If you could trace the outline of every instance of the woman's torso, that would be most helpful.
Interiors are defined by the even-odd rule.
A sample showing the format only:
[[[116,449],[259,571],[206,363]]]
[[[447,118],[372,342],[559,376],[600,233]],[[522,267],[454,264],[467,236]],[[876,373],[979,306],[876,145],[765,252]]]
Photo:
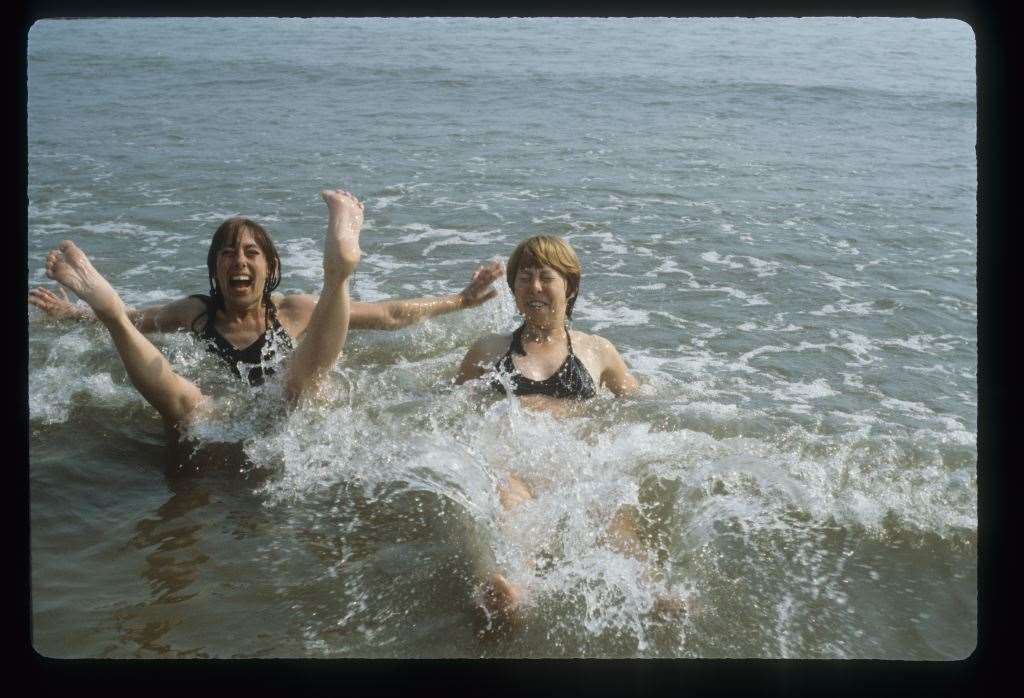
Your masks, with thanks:
[[[585,334],[567,331],[564,357],[559,364],[557,359],[562,355],[560,349],[554,349],[546,356],[535,350],[527,354],[522,341],[523,327],[519,327],[510,337],[508,349],[494,364],[495,370],[507,380],[514,394],[518,396],[545,395],[556,398],[583,400],[595,397],[597,386],[592,374],[598,369],[592,356],[580,357],[575,348],[587,344]],[[495,376],[491,383],[503,393],[506,389],[504,383]]]
[[[294,348],[295,342],[277,317],[276,307],[268,312],[263,331],[252,340],[252,332],[232,333],[222,333],[216,326],[217,309],[213,299],[204,295],[191,296],[203,302],[206,308],[192,323],[193,335],[205,342],[208,350],[222,358],[237,376],[246,378],[251,385],[260,385],[279,368],[279,364]]]

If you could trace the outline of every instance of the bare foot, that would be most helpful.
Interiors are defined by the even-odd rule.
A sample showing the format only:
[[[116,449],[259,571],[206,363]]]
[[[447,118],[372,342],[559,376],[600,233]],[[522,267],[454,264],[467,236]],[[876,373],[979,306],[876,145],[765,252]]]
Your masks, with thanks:
[[[517,621],[520,598],[520,591],[500,574],[495,573],[491,575],[483,585],[478,601],[479,607],[484,611],[486,626],[484,632],[495,630],[512,625]]]
[[[359,243],[359,236],[363,221],[363,205],[354,195],[343,190],[322,190],[321,195],[329,209],[328,230],[325,241],[324,258],[325,282],[329,279],[334,282],[340,282],[349,278],[354,271],[361,257],[361,251]]]
[[[496,296],[498,292],[490,286],[502,275],[502,265],[498,262],[492,262],[478,268],[471,277],[471,281],[461,293],[464,308],[471,308],[482,304]]]
[[[115,320],[125,312],[125,306],[114,289],[110,285],[96,270],[87,257],[73,242],[65,240],[47,256],[46,267],[46,277],[59,282],[80,297],[92,308],[98,319],[105,323]]]

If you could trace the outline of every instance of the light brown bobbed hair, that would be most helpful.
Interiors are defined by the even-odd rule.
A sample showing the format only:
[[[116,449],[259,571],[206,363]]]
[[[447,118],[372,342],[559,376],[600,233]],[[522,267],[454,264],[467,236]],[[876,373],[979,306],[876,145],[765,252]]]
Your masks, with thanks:
[[[573,248],[563,239],[557,236],[537,235],[522,241],[511,254],[506,267],[506,280],[514,296],[514,281],[519,269],[523,267],[529,268],[538,265],[549,266],[561,274],[567,281],[567,301],[566,316],[571,319],[573,307],[578,297],[581,277],[581,265]]]

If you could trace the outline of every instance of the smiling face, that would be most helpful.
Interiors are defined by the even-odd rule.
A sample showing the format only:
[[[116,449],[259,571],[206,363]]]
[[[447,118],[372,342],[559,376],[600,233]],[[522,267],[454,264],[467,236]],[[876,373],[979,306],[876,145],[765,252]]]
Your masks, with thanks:
[[[535,259],[521,264],[516,272],[513,283],[513,292],[517,308],[527,321],[534,325],[549,326],[565,324],[568,302],[570,298],[569,284],[566,278],[558,271],[551,266],[540,264]]]
[[[268,275],[268,262],[263,252],[250,231],[244,230],[233,241],[229,241],[218,251],[216,278],[218,287],[226,302],[235,305],[249,305],[260,302]]]
[[[247,305],[259,301],[265,287],[268,267],[266,258],[250,231],[245,229],[232,241],[220,249],[217,255],[217,286],[226,301]]]
[[[517,308],[529,322],[542,325],[564,324],[567,317],[571,318],[579,287],[581,272],[579,261],[571,246],[561,238],[554,236],[534,236],[520,243],[510,256],[507,268],[507,280],[516,302]]]
[[[227,305],[240,308],[267,301],[267,297],[280,281],[280,262],[275,248],[266,231],[255,222],[242,218],[232,218],[224,222],[215,233],[207,257],[208,269],[215,296],[223,308]]]

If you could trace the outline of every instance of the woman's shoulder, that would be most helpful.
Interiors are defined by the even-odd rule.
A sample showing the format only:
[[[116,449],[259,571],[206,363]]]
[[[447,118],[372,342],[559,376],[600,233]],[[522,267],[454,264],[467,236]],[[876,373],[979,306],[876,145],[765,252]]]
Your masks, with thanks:
[[[456,383],[460,384],[467,380],[478,378],[489,370],[488,366],[493,366],[508,349],[511,339],[511,335],[491,333],[480,337],[471,345],[461,363]]]
[[[511,342],[512,334],[490,333],[478,338],[470,347],[470,351],[480,354],[503,354],[508,348]]]
[[[604,353],[610,350],[615,351],[614,345],[607,339],[599,335],[586,333],[575,330],[570,330],[570,338],[572,342],[574,350],[584,350],[593,351],[599,353]]]
[[[317,297],[312,295],[297,293],[284,294],[275,292],[271,294],[271,300],[278,312],[293,321],[305,325],[308,321],[317,303]]]
[[[164,307],[160,312],[159,323],[163,326],[172,326],[187,329],[200,329],[205,324],[207,315],[211,304],[209,295],[194,294],[176,300]]]

